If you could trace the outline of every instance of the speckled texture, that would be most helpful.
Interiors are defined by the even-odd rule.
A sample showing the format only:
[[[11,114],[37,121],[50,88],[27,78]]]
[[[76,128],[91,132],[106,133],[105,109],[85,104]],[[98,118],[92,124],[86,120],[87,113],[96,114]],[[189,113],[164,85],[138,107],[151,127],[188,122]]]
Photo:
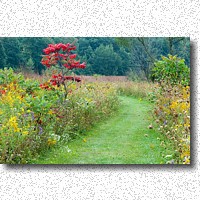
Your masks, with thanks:
[[[143,0],[133,1],[107,0],[103,1],[91,0],[84,1],[70,0],[66,1],[52,0],[53,1],[39,0],[30,1],[24,0],[0,0],[0,36],[190,36],[191,40],[192,86],[191,108],[192,140],[192,164],[189,166],[141,166],[133,165],[125,166],[121,165],[113,166],[106,165],[96,166],[73,166],[67,165],[43,166],[17,166],[1,165],[0,170],[0,199],[60,199],[75,199],[79,200],[86,199],[182,199],[199,199],[200,194],[200,190],[198,186],[200,184],[199,161],[199,141],[198,141],[200,130],[199,117],[200,107],[199,82],[200,76],[199,60],[198,56],[199,52],[200,26],[200,4],[199,0],[172,1]]]

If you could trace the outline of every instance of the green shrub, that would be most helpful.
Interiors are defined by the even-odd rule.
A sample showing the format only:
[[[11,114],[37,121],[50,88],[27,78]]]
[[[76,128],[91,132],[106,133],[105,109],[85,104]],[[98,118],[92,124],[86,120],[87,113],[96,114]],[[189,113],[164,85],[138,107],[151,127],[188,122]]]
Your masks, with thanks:
[[[22,83],[24,80],[24,79],[23,75],[19,73],[20,74],[14,74],[14,72],[12,68],[3,68],[5,69],[0,69],[0,85],[3,84],[8,84],[12,82],[18,82]]]
[[[185,62],[184,59],[179,58],[176,56],[168,55],[168,57],[166,57],[162,56],[162,60],[155,62],[152,70],[152,74],[151,76],[152,80],[154,80],[160,82],[160,83],[165,82],[165,84],[169,84],[174,85],[180,84],[184,86],[186,86],[190,84],[190,70],[186,64],[185,66]]]

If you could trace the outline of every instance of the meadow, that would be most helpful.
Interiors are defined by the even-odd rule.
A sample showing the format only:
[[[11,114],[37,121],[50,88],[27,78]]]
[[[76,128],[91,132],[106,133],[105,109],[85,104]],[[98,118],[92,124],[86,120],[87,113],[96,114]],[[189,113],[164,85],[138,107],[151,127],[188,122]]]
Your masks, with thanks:
[[[0,109],[0,163],[15,164],[37,163],[37,159],[41,156],[58,149],[59,151],[71,141],[75,140],[85,143],[87,139],[86,133],[90,131],[96,125],[100,123],[105,124],[108,119],[113,117],[118,114],[119,109],[123,106],[119,98],[128,96],[142,103],[147,101],[151,105],[149,126],[145,125],[144,130],[140,131],[143,139],[149,136],[144,132],[154,131],[158,134],[162,133],[162,135],[157,135],[148,142],[150,149],[154,148],[152,140],[156,141],[158,146],[162,148],[161,160],[158,164],[172,163],[185,164],[190,164],[190,136],[189,131],[190,127],[189,104],[189,86],[184,87],[178,86],[166,89],[161,93],[160,85],[146,82],[134,82],[126,80],[125,77],[102,77],[97,80],[93,77],[84,77],[82,82],[70,81],[68,87],[69,93],[64,102],[61,97],[64,91],[63,85],[59,87],[50,85],[50,77],[44,76],[29,75],[15,74],[12,69],[0,70],[1,75],[0,80],[0,96],[1,100]],[[115,130],[115,124],[112,124],[112,130]],[[104,139],[106,142],[106,135],[102,133]],[[131,159],[127,157],[128,163],[131,163]],[[125,122],[120,126],[127,126]],[[139,122],[133,126],[136,128]],[[144,108],[139,107],[140,111]],[[147,104],[142,106],[148,107]],[[141,163],[145,164],[145,160]]]
[[[131,81],[125,76],[78,76],[71,70],[85,69],[87,63],[76,60],[77,54],[72,53],[77,47],[70,43],[49,44],[45,50],[44,48],[41,63],[48,69],[41,75],[14,72],[12,68],[0,69],[0,163],[13,164],[41,163],[62,164],[157,164],[190,164],[190,90],[189,69],[185,64],[184,60],[175,56],[169,55],[154,63],[151,74],[151,80],[141,81]],[[51,158],[56,157],[61,159],[55,160]],[[77,153],[67,155],[72,151]],[[68,143],[73,149],[68,148]]]
[[[29,79],[24,79],[23,75],[19,74],[14,74],[12,70],[1,70],[1,80],[3,83],[0,88],[1,97],[0,112],[1,116],[0,137],[1,152],[0,157],[1,163],[27,163],[29,159],[37,155],[38,153],[55,145],[59,142],[65,142],[87,130],[97,121],[101,120],[112,113],[117,108],[119,103],[116,91],[114,87],[111,83],[101,84],[89,83],[85,84],[81,84],[73,82],[68,86],[69,92],[68,98],[63,102],[61,98],[64,87],[52,87],[47,88],[49,83],[48,81],[42,87],[37,80]]]

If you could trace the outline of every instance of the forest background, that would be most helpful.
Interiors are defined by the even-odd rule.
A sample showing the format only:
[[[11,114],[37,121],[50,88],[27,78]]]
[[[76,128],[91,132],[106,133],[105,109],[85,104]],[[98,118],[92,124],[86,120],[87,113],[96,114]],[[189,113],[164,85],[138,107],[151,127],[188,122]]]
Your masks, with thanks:
[[[175,55],[184,59],[187,66],[190,67],[190,43],[190,39],[187,37],[137,37],[133,38],[95,37],[66,38],[58,37],[0,37],[0,68],[9,67],[13,68],[16,71],[27,71],[30,73],[42,74],[45,68],[40,62],[41,60],[42,50],[49,44],[76,42],[78,59],[87,63],[87,68],[84,70],[75,70],[75,73],[79,75],[96,75],[119,76],[128,76],[133,80],[148,80],[150,77],[150,72],[154,62],[162,56],[167,56],[168,54]]]

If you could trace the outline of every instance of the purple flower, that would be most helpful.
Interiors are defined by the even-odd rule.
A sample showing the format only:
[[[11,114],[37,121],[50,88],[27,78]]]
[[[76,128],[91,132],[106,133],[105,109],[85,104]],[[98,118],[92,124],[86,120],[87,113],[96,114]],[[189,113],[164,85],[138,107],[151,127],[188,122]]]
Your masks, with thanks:
[[[34,112],[31,112],[32,121],[33,120],[35,119],[34,114]]]
[[[39,126],[39,134],[42,134],[43,132],[43,130],[41,126]]]
[[[27,113],[22,115],[25,117],[26,118],[30,115]]]

